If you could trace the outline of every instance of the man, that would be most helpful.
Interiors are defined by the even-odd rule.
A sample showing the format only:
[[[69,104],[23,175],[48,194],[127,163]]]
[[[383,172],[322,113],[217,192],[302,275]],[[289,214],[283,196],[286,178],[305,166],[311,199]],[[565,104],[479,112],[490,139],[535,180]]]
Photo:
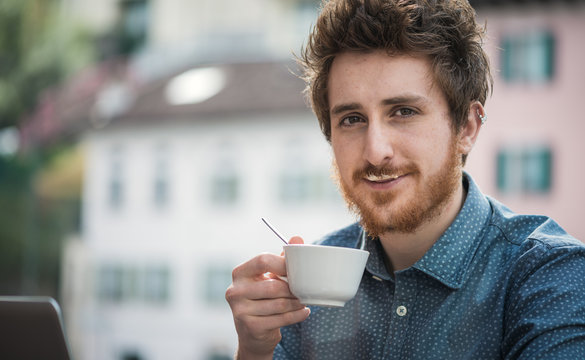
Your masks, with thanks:
[[[333,0],[325,3],[302,57],[311,105],[333,150],[340,188],[349,205],[359,216],[361,222],[331,234],[321,242],[328,246],[363,247],[371,253],[356,297],[341,308],[305,307],[291,294],[286,283],[276,276],[286,274],[283,256],[261,254],[233,270],[233,283],[225,294],[232,309],[239,341],[238,359],[556,359],[585,359],[585,247],[546,217],[516,215],[496,201],[483,195],[469,174],[461,170],[486,118],[483,105],[492,86],[489,65],[482,46],[483,29],[476,24],[474,11],[465,0]]]

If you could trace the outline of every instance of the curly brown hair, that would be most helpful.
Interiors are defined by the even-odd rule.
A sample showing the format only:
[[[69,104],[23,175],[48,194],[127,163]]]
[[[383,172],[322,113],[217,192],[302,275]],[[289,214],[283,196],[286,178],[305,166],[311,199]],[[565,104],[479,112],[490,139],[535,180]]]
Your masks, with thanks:
[[[323,0],[319,17],[298,60],[303,70],[302,78],[308,83],[305,92],[318,119],[323,135],[330,141],[331,132],[327,85],[330,69],[334,59],[339,53],[348,51],[367,52],[383,49],[390,55],[408,53],[428,56],[431,60],[434,79],[445,94],[451,112],[453,129],[457,134],[467,120],[470,102],[477,101],[484,105],[493,83],[488,58],[482,47],[486,26],[479,26],[475,18],[475,11],[466,0]]]

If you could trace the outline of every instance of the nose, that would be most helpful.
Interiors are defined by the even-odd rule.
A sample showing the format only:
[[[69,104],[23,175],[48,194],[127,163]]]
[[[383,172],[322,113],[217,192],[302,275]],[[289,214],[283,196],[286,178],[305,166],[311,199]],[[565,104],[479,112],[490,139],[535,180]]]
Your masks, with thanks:
[[[371,165],[378,166],[387,165],[394,156],[394,148],[392,142],[392,134],[390,134],[389,128],[384,126],[384,124],[376,121],[371,121],[368,125],[365,140],[363,156],[364,156],[364,160],[368,161]]]

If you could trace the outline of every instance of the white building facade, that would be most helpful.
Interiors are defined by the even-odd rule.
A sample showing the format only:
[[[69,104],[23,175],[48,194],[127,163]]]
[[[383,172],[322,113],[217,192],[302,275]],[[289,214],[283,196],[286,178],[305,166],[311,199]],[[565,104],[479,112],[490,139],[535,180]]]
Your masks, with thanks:
[[[189,116],[172,114],[174,106],[167,104],[166,115],[152,114],[149,120],[132,119],[134,115],[114,120],[106,128],[88,134],[83,143],[86,153],[86,175],[84,183],[83,229],[81,253],[70,250],[68,274],[86,274],[81,289],[67,289],[63,301],[68,313],[68,327],[78,359],[206,359],[229,358],[235,349],[236,340],[231,313],[224,298],[233,267],[261,252],[280,253],[282,244],[259,219],[266,216],[287,236],[301,235],[308,241],[315,241],[328,232],[351,223],[354,219],[348,212],[331,177],[331,157],[329,146],[321,134],[317,122],[301,97],[302,83],[286,70],[291,63],[222,66],[230,75],[217,98],[227,94],[215,112],[199,114],[195,103]],[[275,76],[287,77],[293,87],[267,82],[265,91],[240,100],[228,94],[238,94],[247,87],[235,91],[229,90],[232,82],[240,83],[239,71],[256,86]],[[295,99],[279,105],[270,100],[254,106],[248,100],[255,98],[281,97],[287,95]],[[136,107],[144,105],[138,100]]]
[[[330,178],[330,153],[313,116],[301,97],[302,83],[287,71],[291,63],[273,63],[268,70],[232,67],[232,62],[243,61],[252,64],[266,59],[291,58],[291,52],[299,50],[317,10],[318,1],[114,0],[63,0],[62,11],[96,33],[105,34],[117,26],[139,42],[138,50],[125,67],[135,83],[129,85],[119,71],[107,81],[87,119],[98,129],[88,132],[81,143],[86,154],[81,236],[68,242],[63,259],[62,306],[75,359],[229,359],[235,350],[236,336],[230,311],[224,297],[234,266],[263,251],[280,253],[282,244],[261,224],[260,217],[269,217],[286,235],[298,234],[313,242],[327,232],[352,221]],[[191,68],[222,62],[220,85],[199,79],[215,89],[214,94],[195,94],[193,86],[171,89],[173,76]],[[177,100],[176,93],[194,95]],[[256,87],[269,88],[263,93],[256,93]]]

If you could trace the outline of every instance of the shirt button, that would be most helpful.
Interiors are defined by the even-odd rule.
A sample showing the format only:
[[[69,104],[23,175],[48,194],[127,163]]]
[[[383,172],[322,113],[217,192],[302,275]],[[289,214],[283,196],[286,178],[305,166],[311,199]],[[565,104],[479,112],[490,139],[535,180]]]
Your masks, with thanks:
[[[407,313],[407,308],[405,306],[401,305],[396,308],[396,312],[398,316],[402,317],[406,315]]]

